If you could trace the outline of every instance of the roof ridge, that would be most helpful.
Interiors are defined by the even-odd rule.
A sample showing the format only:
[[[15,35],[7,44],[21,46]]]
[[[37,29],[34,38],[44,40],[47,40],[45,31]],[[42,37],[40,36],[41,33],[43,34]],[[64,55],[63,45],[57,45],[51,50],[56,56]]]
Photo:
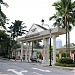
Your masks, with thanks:
[[[34,24],[44,29],[45,30],[46,30],[48,29],[38,24]]]

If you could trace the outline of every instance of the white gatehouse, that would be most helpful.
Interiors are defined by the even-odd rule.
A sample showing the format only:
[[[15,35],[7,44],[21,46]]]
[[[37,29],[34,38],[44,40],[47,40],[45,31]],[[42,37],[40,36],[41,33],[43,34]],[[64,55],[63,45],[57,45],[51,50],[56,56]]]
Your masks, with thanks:
[[[23,54],[23,43],[26,43],[26,52],[25,59],[27,62],[27,59],[30,61],[30,59],[32,51],[30,49],[30,43],[34,41],[35,40],[43,40],[44,50],[45,55],[44,53],[42,64],[49,65],[49,50],[48,50],[50,35],[50,29],[46,29],[46,28],[42,26],[37,24],[33,24],[29,30],[29,31],[26,35],[26,36],[18,39],[20,42],[21,40],[21,56],[20,56],[22,60]],[[64,31],[66,30],[59,27],[57,27],[52,29],[51,30],[51,37],[53,40],[53,64],[57,63],[56,62],[56,38],[60,36],[59,35],[65,34],[66,31]],[[27,58],[27,54],[29,57]]]

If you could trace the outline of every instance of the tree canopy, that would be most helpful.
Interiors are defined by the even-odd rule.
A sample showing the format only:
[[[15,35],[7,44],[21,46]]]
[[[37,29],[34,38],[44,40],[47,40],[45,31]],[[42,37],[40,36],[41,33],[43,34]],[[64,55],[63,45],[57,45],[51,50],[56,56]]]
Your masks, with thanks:
[[[5,30],[6,28],[5,24],[6,24],[8,20],[5,14],[2,10],[1,5],[3,5],[7,7],[8,7],[8,4],[6,3],[2,0],[0,0],[0,26],[4,28]]]
[[[11,23],[13,24],[9,27],[11,34],[12,32],[11,36],[14,38],[18,36],[23,36],[21,35],[26,33],[23,31],[27,31],[26,32],[28,31],[23,29],[27,27],[22,25],[24,25],[23,21],[18,20],[14,20],[16,21]]]
[[[49,18],[50,20],[55,19],[55,22],[53,24],[54,26],[58,26],[66,29],[66,57],[69,57],[70,55],[70,48],[69,44],[70,46],[70,41],[69,36],[70,38],[69,33],[69,32],[72,28],[72,26],[75,26],[75,1],[69,0],[60,0],[58,1],[53,3],[54,8],[55,6],[56,12],[53,16]]]
[[[8,34],[5,34],[7,33],[3,30],[0,30],[0,55],[4,56],[8,55],[8,52],[10,48],[10,38]]]

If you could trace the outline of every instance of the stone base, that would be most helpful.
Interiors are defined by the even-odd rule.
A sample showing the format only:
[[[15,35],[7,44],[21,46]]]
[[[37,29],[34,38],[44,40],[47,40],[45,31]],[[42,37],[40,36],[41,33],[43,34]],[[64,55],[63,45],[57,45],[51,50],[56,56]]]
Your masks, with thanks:
[[[45,66],[49,66],[49,60],[42,60],[42,61],[41,65]]]

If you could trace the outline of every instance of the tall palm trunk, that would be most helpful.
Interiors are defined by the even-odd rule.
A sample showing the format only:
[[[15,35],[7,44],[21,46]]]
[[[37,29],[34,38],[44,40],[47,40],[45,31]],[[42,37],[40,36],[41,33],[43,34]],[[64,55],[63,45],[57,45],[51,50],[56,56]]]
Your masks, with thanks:
[[[68,22],[68,57],[70,57],[70,35],[69,24],[69,20]]]
[[[70,57],[70,40],[69,27],[69,22],[67,22],[67,16],[65,16],[65,20],[66,32],[66,57]]]
[[[65,20],[66,32],[66,57],[68,57],[68,40],[67,33],[68,29],[67,22],[67,16],[65,16]]]
[[[68,29],[68,57],[70,57],[70,33]]]

